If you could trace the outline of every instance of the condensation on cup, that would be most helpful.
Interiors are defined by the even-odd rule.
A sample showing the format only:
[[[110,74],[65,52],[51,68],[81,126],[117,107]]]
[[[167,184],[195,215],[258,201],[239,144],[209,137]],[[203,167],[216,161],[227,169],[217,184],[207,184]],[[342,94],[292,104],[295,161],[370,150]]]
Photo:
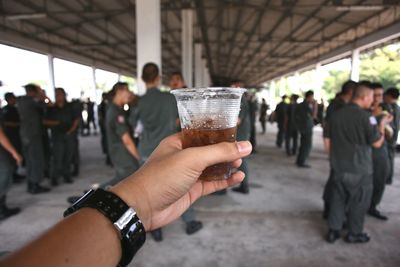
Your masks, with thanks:
[[[236,142],[236,137],[237,125],[240,108],[241,98],[246,89],[242,88],[194,88],[192,89],[176,89],[170,92],[176,96],[183,137],[183,148],[203,146],[224,142]],[[232,168],[231,163],[221,163],[206,168],[201,175],[200,179],[205,181],[226,179],[230,177],[232,172]]]

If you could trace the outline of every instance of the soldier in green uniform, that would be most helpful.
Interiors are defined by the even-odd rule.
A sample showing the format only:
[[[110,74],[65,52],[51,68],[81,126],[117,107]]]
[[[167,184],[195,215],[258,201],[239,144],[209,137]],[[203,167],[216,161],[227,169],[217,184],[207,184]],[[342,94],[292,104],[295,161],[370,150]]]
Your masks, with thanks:
[[[379,148],[372,148],[373,172],[373,189],[370,207],[369,208],[368,214],[378,219],[383,220],[388,220],[388,217],[383,215],[377,208],[381,201],[385,189],[386,181],[388,177],[390,168],[390,162],[386,140],[386,133],[384,145]],[[378,125],[385,115],[381,105],[383,101],[384,90],[382,85],[378,83],[374,83],[372,86],[374,90],[374,101],[371,108],[373,116],[377,119]]]
[[[293,94],[290,98],[290,104],[287,106],[285,118],[285,124],[284,128],[285,136],[285,142],[286,152],[288,156],[296,155],[297,153],[298,136],[298,132],[294,121],[295,110],[297,105],[297,101],[299,97],[297,94]]]
[[[328,137],[327,132],[328,127],[330,119],[334,113],[347,105],[351,101],[353,94],[354,90],[358,84],[350,79],[342,85],[341,91],[336,97],[330,104],[327,109],[326,114],[323,125],[323,131],[324,143],[329,142],[326,138]],[[332,167],[330,167],[330,173],[326,184],[325,185],[323,193],[324,208],[323,213],[323,218],[326,219],[328,218],[329,210],[329,202],[331,195],[333,185],[332,180]]]
[[[129,103],[133,95],[129,90],[128,84],[123,82],[118,82],[113,87],[113,88],[109,94],[112,101],[109,103],[106,115],[105,124],[108,149],[111,161],[115,169],[115,178],[99,186],[104,188],[108,186],[112,186],[135,172],[139,167],[140,156],[137,148],[133,140],[131,127],[128,123],[123,106]]]
[[[340,237],[340,233],[347,213],[348,232],[344,241],[351,243],[363,243],[367,242],[371,239],[367,234],[363,232],[364,218],[371,201],[372,185],[372,155],[371,146],[378,148],[383,145],[384,139],[383,135],[384,125],[388,120],[385,116],[378,128],[377,120],[364,109],[370,108],[373,100],[373,91],[370,82],[360,82],[355,89],[353,96],[352,103],[333,114],[327,126],[326,142],[327,148],[330,154],[330,163],[333,171],[332,176],[333,188],[330,203],[328,222],[329,231],[327,235],[327,241],[331,243],[335,242]]]
[[[306,160],[307,160],[311,151],[312,145],[312,138],[314,122],[314,108],[315,104],[314,95],[313,91],[307,91],[305,95],[304,101],[296,106],[294,117],[296,127],[300,134],[300,147],[296,162],[297,166],[301,168],[310,168],[310,165],[306,164]]]
[[[278,131],[276,139],[276,143],[277,147],[281,148],[284,140],[285,134],[285,128],[284,130],[285,122],[285,116],[287,112],[287,110],[288,104],[286,103],[287,95],[283,95],[282,97],[282,101],[277,105],[275,110],[274,112],[274,116],[278,126]]]
[[[201,221],[196,220],[196,214],[193,208],[194,207],[190,207],[181,215],[182,219],[186,225],[186,233],[189,235],[193,234],[201,229],[202,229],[203,226]],[[186,88],[185,82],[183,77],[181,73],[179,72],[173,72],[170,76],[169,86],[171,90],[178,89]],[[179,124],[178,129],[180,132],[180,126]]]
[[[27,191],[32,194],[44,193],[49,191],[49,188],[41,186],[40,184],[44,176],[45,161],[43,147],[43,133],[42,116],[46,107],[45,101],[46,97],[43,93],[40,87],[34,84],[25,85],[26,95],[17,99],[17,106],[20,116],[21,121],[20,132],[27,169],[27,178],[28,186]]]
[[[391,126],[393,130],[393,134],[392,138],[388,139],[387,142],[388,149],[390,161],[390,168],[387,181],[387,184],[391,185],[393,181],[394,169],[394,161],[397,143],[398,135],[400,128],[400,109],[397,103],[399,96],[399,90],[396,88],[388,88],[385,93],[384,98],[384,104],[383,106],[386,111],[393,115],[393,121],[391,122]]]
[[[48,113],[48,120],[53,122],[51,129],[51,136],[53,160],[51,178],[51,182],[53,186],[57,186],[59,182],[60,177],[63,177],[65,183],[72,183],[71,172],[71,167],[74,145],[74,135],[78,128],[79,124],[79,115],[74,110],[72,104],[68,103],[66,99],[66,94],[63,88],[55,88],[55,105],[51,107]]]
[[[249,141],[251,134],[251,124],[250,111],[249,102],[247,98],[247,92],[242,96],[241,103],[241,109],[239,114],[237,130],[237,136],[236,141]],[[232,191],[237,193],[248,194],[249,192],[249,172],[247,160],[246,158],[242,158],[242,163],[239,169],[245,173],[245,177],[240,186],[233,188]],[[243,83],[239,81],[232,83],[232,87],[241,88],[243,87]]]
[[[16,160],[17,164],[22,164],[22,158],[13,146],[5,134],[3,130],[3,119],[1,109],[0,111],[0,221],[3,220],[20,212],[20,208],[11,208],[7,207],[6,202],[6,195],[10,187],[12,182],[13,172],[15,167],[13,165],[12,160]]]

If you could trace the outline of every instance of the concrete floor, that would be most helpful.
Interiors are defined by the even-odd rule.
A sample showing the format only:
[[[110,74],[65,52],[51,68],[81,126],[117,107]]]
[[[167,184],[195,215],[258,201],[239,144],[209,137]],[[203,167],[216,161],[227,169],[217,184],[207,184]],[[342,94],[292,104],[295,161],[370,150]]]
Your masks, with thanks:
[[[204,227],[200,232],[188,237],[184,232],[184,225],[180,220],[164,228],[164,241],[156,244],[148,234],[148,240],[130,266],[188,266],[192,267],[203,266],[221,267],[226,266],[270,266],[345,267],[349,266],[382,267],[400,266],[400,200],[399,158],[397,158],[395,181],[394,185],[388,186],[380,209],[391,218],[385,223],[370,217],[366,219],[366,230],[372,237],[371,243],[358,245],[349,245],[340,240],[333,245],[327,244],[323,238],[326,231],[325,222],[321,219],[322,195],[323,186],[328,176],[328,166],[327,157],[323,152],[320,128],[315,130],[313,151],[310,160],[313,169],[298,169],[294,164],[294,158],[288,158],[283,151],[274,147],[275,129],[269,125],[267,135],[258,135],[257,154],[252,155],[249,160],[251,172],[251,193],[247,195],[240,195],[230,192],[225,196],[210,196],[200,200],[195,205],[198,219],[204,222]],[[0,223],[0,251],[12,251],[45,230],[61,218],[63,211],[67,208],[66,197],[80,192],[94,182],[104,181],[113,175],[113,170],[104,165],[98,137],[81,138],[82,169],[80,176],[73,185],[63,185],[44,195],[32,196],[25,193],[25,185],[14,186],[9,194],[9,204],[23,207],[23,212],[19,215]]]

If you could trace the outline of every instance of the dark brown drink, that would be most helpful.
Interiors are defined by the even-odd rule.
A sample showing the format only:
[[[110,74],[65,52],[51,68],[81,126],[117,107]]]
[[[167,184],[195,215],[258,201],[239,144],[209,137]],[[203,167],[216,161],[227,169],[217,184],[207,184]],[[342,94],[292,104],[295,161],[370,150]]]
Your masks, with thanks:
[[[237,127],[231,127],[233,128],[221,129],[182,129],[183,139],[183,148],[203,146],[214,144],[222,142],[236,142],[236,135]],[[217,180],[221,180],[229,178],[231,174],[231,163],[221,163],[209,167],[204,170],[199,179],[206,181]]]

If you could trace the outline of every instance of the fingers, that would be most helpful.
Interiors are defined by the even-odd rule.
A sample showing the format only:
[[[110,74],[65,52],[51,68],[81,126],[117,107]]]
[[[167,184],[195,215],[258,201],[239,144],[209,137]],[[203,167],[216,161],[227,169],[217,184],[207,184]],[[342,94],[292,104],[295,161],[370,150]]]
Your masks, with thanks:
[[[225,142],[213,145],[206,146],[202,147],[194,147],[183,150],[181,154],[182,160],[190,160],[197,159],[195,166],[203,170],[207,167],[218,163],[229,162],[233,162],[239,159],[247,156],[251,153],[252,147],[249,141],[243,141],[241,142],[231,143]]]
[[[227,188],[238,184],[242,182],[245,176],[245,174],[241,171],[237,171],[239,172],[234,173],[230,178],[225,180],[211,181],[203,182],[203,191],[202,196],[204,196]]]

